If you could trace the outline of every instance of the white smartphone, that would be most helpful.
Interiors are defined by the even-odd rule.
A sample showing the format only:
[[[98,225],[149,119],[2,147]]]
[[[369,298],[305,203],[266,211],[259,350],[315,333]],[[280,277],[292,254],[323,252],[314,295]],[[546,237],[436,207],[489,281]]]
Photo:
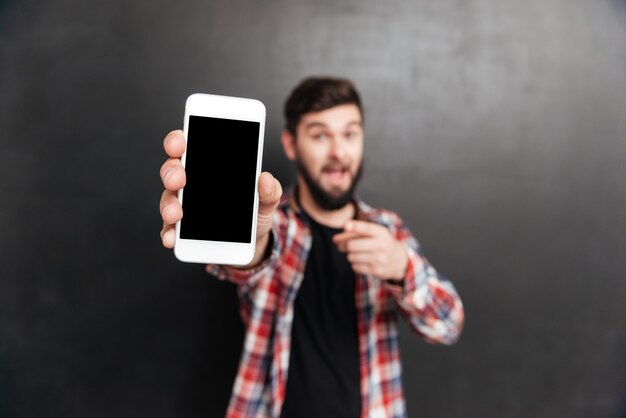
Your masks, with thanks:
[[[175,256],[181,261],[213,264],[244,265],[251,263],[255,253],[258,204],[258,180],[261,168],[266,110],[264,105],[257,100],[205,94],[192,94],[186,101],[184,121],[184,134],[186,141],[186,150],[181,159],[182,164],[185,168],[187,180],[184,188],[179,191],[178,197],[182,205],[183,217],[176,225]]]

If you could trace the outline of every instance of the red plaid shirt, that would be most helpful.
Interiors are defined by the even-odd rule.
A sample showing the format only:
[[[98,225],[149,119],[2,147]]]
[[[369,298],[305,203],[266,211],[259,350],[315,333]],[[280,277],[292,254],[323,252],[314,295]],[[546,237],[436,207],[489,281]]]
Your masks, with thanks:
[[[452,284],[441,277],[421,254],[419,245],[397,215],[389,211],[371,208],[361,201],[357,201],[357,218],[380,224],[388,228],[397,239],[405,243],[409,258],[406,274],[402,286],[371,276],[356,274],[356,303],[358,322],[362,409],[362,418],[405,417],[406,413],[402,384],[397,323],[397,311],[401,312],[415,332],[431,343],[453,344],[459,337],[464,319],[463,306]],[[251,417],[279,417],[285,396],[291,343],[291,335],[295,298],[302,280],[311,243],[310,231],[291,193],[285,194],[276,212],[273,227],[273,248],[270,258],[253,270],[241,270],[215,265],[208,267],[208,271],[220,278],[237,283],[241,304],[241,312],[246,328],[244,347],[227,414],[228,418]]]

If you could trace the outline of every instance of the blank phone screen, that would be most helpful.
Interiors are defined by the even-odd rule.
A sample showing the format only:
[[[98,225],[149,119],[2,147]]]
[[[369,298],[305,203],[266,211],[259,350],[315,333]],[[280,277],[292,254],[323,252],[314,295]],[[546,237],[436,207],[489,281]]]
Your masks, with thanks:
[[[190,116],[188,124],[186,159],[185,166],[187,181],[183,191],[183,217],[180,228],[180,238],[185,239],[247,243],[251,243],[258,146],[260,123],[256,122],[196,116]]]

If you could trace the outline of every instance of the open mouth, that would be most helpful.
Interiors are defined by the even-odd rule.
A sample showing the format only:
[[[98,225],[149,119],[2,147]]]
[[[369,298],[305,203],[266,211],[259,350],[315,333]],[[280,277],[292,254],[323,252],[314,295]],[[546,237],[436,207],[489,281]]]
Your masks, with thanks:
[[[332,167],[327,167],[323,168],[322,172],[324,176],[328,178],[331,182],[336,183],[343,181],[344,177],[349,174],[348,168],[340,166],[334,166]]]

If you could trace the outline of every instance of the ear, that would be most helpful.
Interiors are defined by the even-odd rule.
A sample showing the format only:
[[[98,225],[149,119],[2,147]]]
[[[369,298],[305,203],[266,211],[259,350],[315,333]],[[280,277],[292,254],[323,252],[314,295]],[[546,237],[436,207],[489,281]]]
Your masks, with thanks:
[[[285,154],[289,160],[293,161],[296,159],[295,140],[294,136],[286,129],[281,132],[281,141]]]

